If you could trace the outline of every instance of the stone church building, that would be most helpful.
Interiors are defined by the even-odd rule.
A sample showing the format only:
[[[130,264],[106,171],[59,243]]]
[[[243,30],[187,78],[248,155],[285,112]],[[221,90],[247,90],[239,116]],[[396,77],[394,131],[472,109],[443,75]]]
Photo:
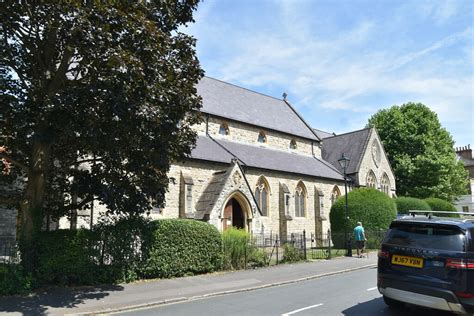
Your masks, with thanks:
[[[184,162],[172,164],[168,176],[176,180],[169,185],[164,208],[154,208],[149,215],[152,219],[167,218],[188,218],[209,222],[222,231],[231,226],[245,229],[254,234],[279,234],[283,240],[291,233],[301,233],[304,229],[308,235],[322,236],[330,228],[329,217],[330,209],[336,198],[344,193],[344,176],[338,160],[343,154],[351,160],[347,170],[350,190],[355,187],[374,187],[394,197],[396,190],[394,176],[376,130],[369,128],[341,135],[332,134],[311,128],[285,98],[279,99],[205,76],[196,87],[203,100],[202,114],[204,118],[202,123],[194,127],[198,134],[196,146],[192,151],[191,157]],[[5,237],[11,238],[11,227],[15,227],[13,210],[0,210],[0,241]],[[80,212],[76,226],[90,228],[90,211]],[[64,218],[59,221],[59,228],[70,228],[70,223]],[[95,223],[100,215],[99,205],[95,205],[93,218]]]
[[[170,184],[164,209],[155,209],[150,215],[154,218],[188,218],[207,221],[222,231],[231,226],[245,229],[255,234],[278,234],[284,238],[292,233],[300,233],[305,230],[320,236],[330,228],[329,219],[330,207],[337,197],[344,193],[344,176],[337,160],[343,154],[351,160],[347,172],[352,187],[368,186],[382,190],[391,196],[395,194],[395,179],[376,131],[371,128],[337,136],[312,129],[301,116],[286,100],[272,97],[205,76],[197,86],[198,94],[202,95],[204,123],[194,127],[198,134],[197,144],[186,162],[172,165],[169,176],[176,179],[175,184]]]

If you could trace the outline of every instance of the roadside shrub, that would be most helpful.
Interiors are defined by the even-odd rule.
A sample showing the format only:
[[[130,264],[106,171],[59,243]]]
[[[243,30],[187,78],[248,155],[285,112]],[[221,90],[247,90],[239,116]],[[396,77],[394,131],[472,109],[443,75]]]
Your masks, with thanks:
[[[424,200],[416,198],[410,197],[399,197],[394,200],[396,201],[395,202],[397,207],[397,212],[400,214],[408,214],[409,209],[410,210],[427,210],[427,211],[431,210],[431,208],[429,204]]]
[[[256,248],[258,247],[252,246],[254,247],[250,247],[250,254],[248,260],[248,265],[255,268],[268,266],[269,262],[269,258],[267,253],[262,249],[263,250]]]
[[[100,254],[96,261],[101,267],[103,272],[100,277],[102,282],[129,282],[140,278],[143,267],[148,258],[153,236],[153,226],[149,220],[141,216],[131,217],[115,219],[100,223],[94,227],[95,237],[97,238],[96,247]]]
[[[338,198],[331,208],[330,216],[331,230],[334,247],[339,248],[344,248],[344,239],[343,234],[346,229],[349,234],[348,238],[353,237],[353,229],[357,224],[358,220],[362,223],[366,231],[378,231],[387,229],[392,220],[396,218],[396,206],[395,201],[382,192],[375,189],[363,188],[352,190],[348,195],[348,213],[349,219],[346,225],[345,216],[345,196]]]
[[[246,231],[242,229],[238,229],[233,227],[230,227],[223,232],[222,235],[223,262],[222,266],[224,270],[234,269],[236,270],[244,268],[246,263],[247,258],[250,254],[249,248],[250,234]]]
[[[34,285],[33,278],[30,274],[26,274],[23,269],[21,265],[17,264],[0,264],[0,295],[7,295],[24,294],[33,289]]]
[[[396,218],[396,208],[395,201],[382,192],[375,189],[361,188],[352,191],[348,193],[348,213],[349,219],[347,225],[348,232],[352,233],[353,228],[355,227],[358,221],[362,222],[365,230],[374,230],[387,229],[392,220]],[[344,232],[345,225],[345,196],[340,196],[331,208],[330,216],[331,230],[336,233],[340,233]]]
[[[220,266],[222,253],[222,246],[221,235],[213,225],[206,223],[193,220],[181,219],[167,219],[152,222],[154,226],[153,239],[150,250],[149,257],[145,263],[143,272],[145,277],[158,277],[165,278],[206,273],[218,270]]]
[[[100,272],[94,262],[94,258],[98,257],[98,250],[93,246],[94,240],[94,233],[88,230],[55,230],[57,231],[41,232],[37,241],[38,265],[36,276],[40,284],[72,285],[87,284],[94,284],[98,282]]]
[[[301,261],[305,258],[303,254],[300,250],[289,243],[286,244],[284,244],[283,249],[284,253],[282,262],[287,263],[291,263]]]
[[[430,205],[432,211],[440,211],[457,212],[457,211],[454,205],[453,206],[450,202],[437,198],[428,198],[424,200]],[[433,214],[440,217],[457,217],[458,219],[459,215],[457,214]]]

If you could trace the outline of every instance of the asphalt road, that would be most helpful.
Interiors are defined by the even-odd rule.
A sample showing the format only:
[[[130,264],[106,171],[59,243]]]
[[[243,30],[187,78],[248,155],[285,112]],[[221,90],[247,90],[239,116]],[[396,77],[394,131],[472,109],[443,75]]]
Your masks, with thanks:
[[[393,316],[397,315],[416,316],[424,315],[437,316],[450,316],[454,314],[412,307],[407,307],[402,310],[392,310],[385,305],[381,296],[376,289],[376,268],[372,268],[286,285],[256,290],[173,304],[159,306],[151,308],[118,313],[116,315],[193,315],[283,315],[347,315],[351,316],[360,315],[388,315]]]

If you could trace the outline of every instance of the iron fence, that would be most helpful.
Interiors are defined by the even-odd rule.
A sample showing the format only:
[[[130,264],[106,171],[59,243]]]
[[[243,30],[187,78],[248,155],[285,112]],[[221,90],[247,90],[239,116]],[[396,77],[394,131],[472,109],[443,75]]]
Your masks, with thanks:
[[[244,268],[266,265],[276,265],[286,261],[329,259],[340,256],[346,255],[348,246],[355,251],[356,244],[352,239],[352,234],[339,233],[334,233],[330,231],[320,234],[311,233],[307,234],[304,230],[301,232],[294,232],[283,238],[277,234],[272,233],[266,234],[253,234],[250,240],[250,247],[246,250],[244,259],[245,263]],[[379,249],[382,241],[385,236],[386,230],[366,230],[365,233],[367,239],[365,248],[369,251]],[[255,263],[255,255],[251,253],[256,251],[261,253],[256,256],[262,260]]]
[[[13,242],[3,242],[1,243],[0,244],[0,264],[18,264],[20,261],[20,254],[19,249],[17,243]]]

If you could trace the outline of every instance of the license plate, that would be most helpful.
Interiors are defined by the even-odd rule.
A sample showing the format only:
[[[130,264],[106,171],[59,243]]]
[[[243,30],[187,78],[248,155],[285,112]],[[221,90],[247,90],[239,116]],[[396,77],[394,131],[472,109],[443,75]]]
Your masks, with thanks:
[[[423,266],[423,258],[411,257],[407,256],[393,255],[392,258],[392,264],[406,266],[411,267],[422,268]]]

